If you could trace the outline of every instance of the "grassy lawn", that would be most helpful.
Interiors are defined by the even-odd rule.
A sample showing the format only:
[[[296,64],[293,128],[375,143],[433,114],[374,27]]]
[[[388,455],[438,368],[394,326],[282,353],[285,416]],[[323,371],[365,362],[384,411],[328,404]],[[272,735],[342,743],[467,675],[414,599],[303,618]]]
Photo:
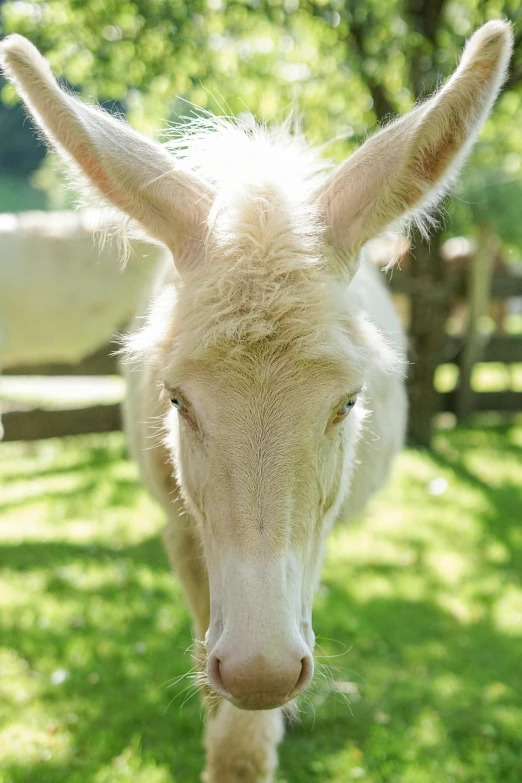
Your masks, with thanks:
[[[291,783],[450,783],[519,783],[522,776],[522,425],[484,426],[438,433],[434,455],[405,452],[387,489],[374,501],[365,520],[350,529],[338,528],[331,537],[322,587],[316,600],[315,629],[331,678],[329,687],[320,676],[317,689],[303,705],[302,722],[290,730],[281,751],[280,781]],[[0,779],[4,783],[197,783],[202,766],[200,705],[197,696],[186,701],[185,680],[170,688],[166,682],[190,669],[191,624],[157,536],[163,519],[137,481],[136,469],[126,458],[121,434],[0,446]]]

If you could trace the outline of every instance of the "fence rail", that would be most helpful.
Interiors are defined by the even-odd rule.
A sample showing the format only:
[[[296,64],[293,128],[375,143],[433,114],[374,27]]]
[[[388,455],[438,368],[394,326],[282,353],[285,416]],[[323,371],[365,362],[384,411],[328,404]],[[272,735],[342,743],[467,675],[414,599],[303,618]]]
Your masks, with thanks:
[[[511,298],[522,297],[522,274],[507,272],[496,272],[491,280],[490,299],[507,299]],[[394,269],[387,273],[388,284],[393,293],[409,294],[411,287],[411,281],[408,275],[404,273],[401,269]],[[465,279],[462,274],[453,274],[453,288],[464,293],[466,288]]]
[[[29,441],[64,436],[114,431],[122,428],[120,404],[105,404],[76,408],[62,409],[58,410],[41,408],[10,411],[3,415],[2,420],[4,431],[3,441],[25,440]]]
[[[119,373],[117,358],[113,354],[117,347],[114,342],[109,342],[102,347],[76,364],[60,363],[23,365],[6,368],[2,374],[8,376],[92,376],[114,375]]]
[[[4,440],[33,440],[74,434],[97,433],[121,429],[122,424],[119,404],[107,404],[58,410],[22,408],[8,410],[3,416]],[[448,411],[461,416],[464,410],[513,412],[522,411],[522,391],[503,391],[477,392],[472,390],[469,376],[465,387],[462,383],[462,359],[469,346],[470,336],[469,332],[461,337],[448,335],[440,363],[454,363],[460,368],[461,384],[450,392],[440,394],[440,411]],[[116,348],[115,343],[110,342],[77,364],[53,364],[13,367],[5,370],[3,374],[13,376],[88,376],[113,375],[119,373],[117,359],[112,355]],[[522,335],[508,335],[496,333],[491,335],[473,335],[474,351],[473,361],[511,363],[522,362]],[[502,273],[494,275],[491,281],[491,298],[503,299],[522,296],[522,276]],[[407,293],[408,277],[395,269],[389,281],[392,293]],[[459,291],[463,288],[460,280]]]

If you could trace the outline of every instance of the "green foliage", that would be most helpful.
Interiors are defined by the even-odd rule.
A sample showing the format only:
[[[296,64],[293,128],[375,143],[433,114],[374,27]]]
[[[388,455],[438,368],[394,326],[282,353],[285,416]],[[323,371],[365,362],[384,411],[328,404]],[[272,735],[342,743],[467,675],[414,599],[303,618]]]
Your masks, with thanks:
[[[0,104],[0,137],[2,141],[0,148],[0,170],[3,175],[11,176],[26,177],[39,165],[45,153],[44,149],[36,143],[34,130],[31,124],[25,121],[25,113],[20,105],[9,107]]]
[[[522,629],[522,537],[519,523],[522,428],[519,424],[438,433],[433,455],[405,452],[385,493],[374,501],[364,522],[334,531],[315,608],[319,669],[316,691],[303,701],[302,723],[289,731],[281,750],[280,783],[347,783],[358,778],[371,783],[432,783],[436,780],[464,783],[518,783],[522,776],[520,752]],[[0,444],[2,543],[0,547],[0,782],[5,783],[197,783],[203,764],[199,697],[191,697],[190,623],[176,578],[172,577],[159,539],[162,517],[138,483],[136,467],[126,460],[122,435],[117,433],[28,444]]]
[[[41,190],[37,190],[28,183],[19,177],[6,175],[5,174],[0,177],[0,209],[9,212],[17,212],[35,209],[45,209],[47,204],[45,195]]]
[[[400,0],[368,0],[363,3],[352,0],[83,0],[35,0],[31,2],[6,1],[0,8],[0,24],[6,34],[15,31],[28,36],[47,54],[57,73],[90,99],[96,98],[110,108],[114,101],[125,110],[133,124],[152,135],[166,128],[169,122],[193,111],[191,103],[204,110],[237,115],[249,112],[267,121],[281,120],[295,107],[303,116],[306,132],[318,143],[339,139],[329,150],[337,160],[348,154],[376,123],[392,113],[406,111],[419,96],[431,93],[441,75],[447,76],[454,67],[466,36],[487,19],[506,16],[520,23],[522,13],[518,0]],[[522,73],[521,45],[517,46],[512,79],[484,133],[481,148],[474,156],[461,193],[470,202],[467,209],[455,210],[458,230],[465,233],[480,216],[467,196],[469,190],[483,190],[501,170],[510,183],[520,181],[522,105],[519,86]],[[490,204],[503,237],[522,246],[522,221],[507,219],[496,197]],[[11,87],[4,86],[2,93],[5,102],[15,99]],[[449,204],[450,219],[455,209]]]

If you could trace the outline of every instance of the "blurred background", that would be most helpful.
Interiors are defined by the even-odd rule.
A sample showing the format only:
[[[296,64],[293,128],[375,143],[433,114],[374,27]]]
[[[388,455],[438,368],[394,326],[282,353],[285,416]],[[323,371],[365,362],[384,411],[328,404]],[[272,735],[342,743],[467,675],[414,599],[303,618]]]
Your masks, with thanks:
[[[62,80],[86,99],[127,117],[133,126],[158,138],[203,112],[276,123],[297,112],[308,138],[340,162],[380,123],[426,97],[454,69],[466,38],[489,18],[513,20],[516,44],[508,82],[429,241],[373,242],[370,257],[381,268],[395,252],[401,263],[386,277],[409,336],[410,447],[400,459],[388,490],[373,502],[364,523],[334,532],[315,613],[323,674],[282,750],[280,781],[341,783],[358,778],[375,783],[431,783],[436,780],[476,783],[518,783],[522,776],[522,489],[522,13],[519,0],[315,0],[53,0],[30,2],[4,0],[0,5],[0,36],[15,32],[28,36],[46,55]],[[120,274],[115,247],[97,248],[91,234],[106,218],[96,210],[71,213],[79,195],[68,190],[58,162],[39,141],[11,86],[0,80],[0,394],[4,439],[0,450],[0,782],[196,782],[202,766],[200,707],[188,680],[172,680],[190,669],[191,624],[158,539],[162,517],[140,486],[135,467],[127,460],[118,407],[125,390],[112,354],[114,333],[124,328],[150,280],[162,251],[137,241],[127,269]]]

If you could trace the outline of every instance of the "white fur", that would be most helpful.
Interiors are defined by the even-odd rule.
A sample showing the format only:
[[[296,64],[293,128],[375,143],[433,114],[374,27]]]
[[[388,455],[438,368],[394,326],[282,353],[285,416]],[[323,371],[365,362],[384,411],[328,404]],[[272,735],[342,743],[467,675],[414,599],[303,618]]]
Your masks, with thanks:
[[[122,274],[115,263],[115,248],[109,240],[101,248],[93,233],[108,230],[105,215],[97,210],[79,212],[34,212],[0,215],[0,367],[7,368],[15,366],[57,362],[76,363],[95,350],[130,320],[149,286],[156,268],[167,251],[145,240],[133,240],[128,264]]]
[[[86,210],[82,212],[34,212],[0,215],[0,371],[15,367],[58,362],[75,363],[96,350],[128,322],[136,310],[162,258],[168,251],[154,243],[136,237],[128,242],[128,262],[122,275],[115,261],[115,246],[109,238],[102,244],[95,238],[111,232],[113,223],[103,210]]]
[[[301,139],[285,131],[247,130],[219,121],[172,145],[171,155],[101,112],[61,92],[40,55],[24,38],[12,37],[3,44],[4,69],[18,87],[47,137],[81,168],[101,194],[169,246],[176,264],[167,264],[158,278],[145,326],[127,340],[124,351],[131,364],[126,415],[129,438],[147,484],[170,518],[164,539],[194,615],[204,690],[212,716],[207,735],[208,783],[267,783],[274,777],[275,747],[281,735],[281,715],[272,711],[307,686],[313,670],[311,609],[325,537],[335,520],[357,514],[384,479],[403,438],[407,407],[402,377],[405,342],[389,296],[371,266],[360,263],[360,247],[390,223],[432,206],[449,184],[493,102],[505,74],[512,36],[507,23],[489,22],[473,37],[452,80],[434,97],[373,137],[341,168],[330,174]],[[354,411],[341,422],[336,414],[345,399],[360,391]],[[186,413],[177,414],[168,398],[185,401]],[[154,439],[157,416],[164,427],[164,438]],[[238,707],[262,711],[244,718]]]

